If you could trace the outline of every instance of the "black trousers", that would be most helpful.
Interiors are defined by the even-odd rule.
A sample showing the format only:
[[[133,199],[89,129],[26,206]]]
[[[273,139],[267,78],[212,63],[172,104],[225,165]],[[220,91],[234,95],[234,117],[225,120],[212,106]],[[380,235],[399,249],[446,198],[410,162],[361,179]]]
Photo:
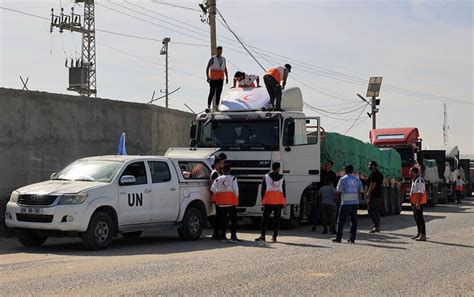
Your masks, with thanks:
[[[220,207],[216,205],[215,207],[216,211],[216,215],[213,228],[214,226],[213,236],[217,237],[221,235],[222,223],[221,225],[222,220],[222,216],[223,216],[221,207]]]
[[[264,208],[262,223],[261,228],[261,233],[262,237],[264,237],[266,233],[267,226],[269,218],[272,212],[273,212],[274,217],[273,218],[273,227],[274,231],[273,236],[275,239],[278,235],[279,230],[280,226],[280,222],[281,214],[283,207],[282,205],[265,205]]]
[[[459,204],[462,200],[463,198],[463,195],[464,193],[460,191],[455,191],[456,196],[456,200]]]
[[[421,234],[426,236],[426,230],[425,223],[423,215],[423,205],[420,205],[420,209],[416,209],[416,207],[412,205],[413,212],[414,216],[417,226],[418,234]]]
[[[210,108],[212,103],[212,100],[215,93],[216,99],[216,106],[218,106],[220,102],[221,95],[223,87],[224,80],[209,80],[210,90],[208,98],[208,108]]]
[[[321,212],[321,223],[326,231],[327,227],[329,227],[331,232],[335,232],[336,231],[335,224],[336,210],[336,206],[334,205],[321,204],[320,209],[321,209],[320,214]]]
[[[231,224],[231,238],[236,238],[237,236],[236,231],[237,233],[237,214],[236,207],[234,206],[229,206],[225,207],[218,207],[220,208],[221,216],[221,220],[220,224],[221,228],[221,236],[225,236],[229,220],[230,218]]]
[[[270,97],[270,102],[276,109],[280,109],[281,107],[282,93],[282,88],[280,84],[273,76],[269,75],[265,75],[264,77],[264,81],[265,85]],[[275,99],[276,101],[276,106],[275,103]]]
[[[384,205],[384,200],[380,198],[371,198],[368,204],[368,213],[371,219],[372,219],[374,229],[375,228],[380,228],[380,215],[383,209]]]

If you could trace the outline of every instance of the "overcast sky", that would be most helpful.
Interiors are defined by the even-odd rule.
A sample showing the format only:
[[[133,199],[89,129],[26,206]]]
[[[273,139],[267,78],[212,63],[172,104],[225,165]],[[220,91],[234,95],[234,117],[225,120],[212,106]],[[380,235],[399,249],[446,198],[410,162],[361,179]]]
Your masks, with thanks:
[[[362,101],[356,97],[356,93],[366,94],[366,81],[371,76],[383,76],[380,111],[378,118],[378,127],[403,127],[412,126],[420,128],[425,147],[443,145],[443,103],[448,103],[449,145],[458,145],[462,153],[474,154],[473,132],[473,1],[289,1],[242,1],[218,0],[218,7],[229,24],[242,39],[255,48],[254,54],[264,67],[287,63],[294,64],[287,85],[301,87],[306,103],[331,112],[347,112],[362,106]],[[201,22],[200,12],[188,8],[198,9],[198,1],[96,1],[96,29],[161,40],[170,36],[170,89],[182,88],[170,97],[170,107],[186,111],[185,102],[195,111],[202,111],[206,105],[208,86],[205,80],[205,67],[209,58],[208,25]],[[81,36],[77,33],[49,31],[49,21],[0,9],[0,87],[21,88],[20,76],[29,77],[28,87],[33,90],[70,94],[67,90],[68,77],[64,62],[65,58],[80,57]],[[164,57],[159,55],[161,42],[120,36],[97,31],[97,88],[100,97],[146,103],[154,92],[164,88]],[[322,115],[322,124],[326,130],[344,133],[366,141],[371,124],[366,114],[358,111],[351,113]],[[262,75],[262,71],[255,61],[245,52],[225,28],[219,23],[218,39],[229,62],[228,68],[231,75],[238,70]],[[2,0],[0,6],[50,18],[50,8],[59,11],[61,4],[68,13],[74,1],[14,1]],[[183,7],[172,7],[158,2],[174,3]],[[82,12],[82,6],[76,5],[76,12]],[[307,109],[307,115],[318,115]]]

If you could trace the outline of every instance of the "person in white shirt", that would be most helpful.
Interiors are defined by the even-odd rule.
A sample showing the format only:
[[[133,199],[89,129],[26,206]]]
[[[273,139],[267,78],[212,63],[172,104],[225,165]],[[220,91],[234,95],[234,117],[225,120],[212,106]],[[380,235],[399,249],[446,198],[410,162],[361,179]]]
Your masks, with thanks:
[[[231,88],[235,88],[238,82],[238,87],[242,88],[253,87],[260,87],[260,79],[258,75],[247,74],[243,72],[237,71],[234,76],[233,85],[234,86]]]
[[[227,85],[228,81],[228,74],[226,64],[226,59],[222,56],[223,48],[219,45],[216,49],[216,56],[211,57],[206,68],[207,81],[210,86],[210,90],[208,98],[208,107],[206,111],[209,112],[212,102],[214,96],[215,94],[215,100],[216,108],[218,108],[223,87],[224,77]]]

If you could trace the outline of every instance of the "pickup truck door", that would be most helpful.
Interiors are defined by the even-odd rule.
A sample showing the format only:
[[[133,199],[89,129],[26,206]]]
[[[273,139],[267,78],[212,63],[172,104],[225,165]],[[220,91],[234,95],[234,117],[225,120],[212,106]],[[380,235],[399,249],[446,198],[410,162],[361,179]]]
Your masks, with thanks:
[[[306,187],[314,181],[320,181],[320,160],[319,117],[311,117],[309,118],[288,118],[284,120],[283,125],[282,150],[283,172],[286,181],[287,201],[288,204],[299,204],[301,196],[300,195]],[[308,134],[307,127],[307,121],[317,122],[315,126],[316,130],[312,134]]]
[[[179,183],[176,171],[170,161],[148,161],[148,165],[150,169],[152,183],[153,201],[152,210],[153,208],[152,221],[155,222],[175,222],[178,217],[180,204],[179,197]]]
[[[151,180],[148,176],[146,166],[144,161],[137,161],[127,165],[120,176],[118,188],[119,198],[119,212],[118,214],[120,226],[147,223],[151,222],[152,206],[152,195]],[[135,183],[131,184],[121,184],[120,181],[121,177],[126,175],[131,175],[135,177]]]

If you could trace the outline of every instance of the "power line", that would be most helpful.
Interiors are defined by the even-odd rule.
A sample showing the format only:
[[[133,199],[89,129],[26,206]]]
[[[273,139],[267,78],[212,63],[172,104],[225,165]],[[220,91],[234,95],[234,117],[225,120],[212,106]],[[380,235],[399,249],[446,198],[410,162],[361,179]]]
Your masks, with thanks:
[[[360,118],[365,110],[367,106],[364,106],[364,107],[359,114],[357,118],[353,123],[343,134],[347,134],[356,124],[357,122]]]
[[[192,8],[190,7],[183,6],[175,4],[173,4],[165,2],[153,0],[150,1],[157,4],[159,4],[169,6],[186,10],[201,12],[201,10]]]

